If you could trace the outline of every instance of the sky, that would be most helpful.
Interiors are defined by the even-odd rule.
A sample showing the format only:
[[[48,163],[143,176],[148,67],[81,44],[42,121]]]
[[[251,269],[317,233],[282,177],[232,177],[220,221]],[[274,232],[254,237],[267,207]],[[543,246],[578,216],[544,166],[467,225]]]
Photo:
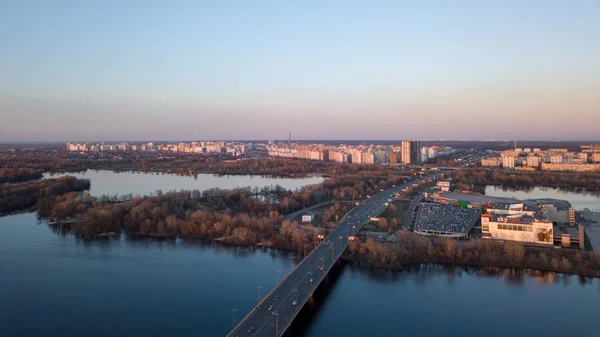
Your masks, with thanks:
[[[317,0],[287,1],[117,0],[86,1],[4,0],[0,2],[0,141],[182,140],[242,139],[287,139],[289,129],[295,139],[354,139],[381,140],[414,139],[482,140],[499,139],[556,140],[600,140],[600,0],[545,0],[337,1]]]

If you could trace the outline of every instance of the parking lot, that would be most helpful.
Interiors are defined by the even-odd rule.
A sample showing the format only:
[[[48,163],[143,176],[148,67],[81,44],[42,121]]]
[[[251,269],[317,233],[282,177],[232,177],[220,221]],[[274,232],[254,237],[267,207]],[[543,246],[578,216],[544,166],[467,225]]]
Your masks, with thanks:
[[[471,229],[480,219],[480,212],[476,210],[456,207],[448,205],[433,203],[421,203],[418,211],[415,228],[415,232],[426,235],[435,235],[457,237],[466,237]]]

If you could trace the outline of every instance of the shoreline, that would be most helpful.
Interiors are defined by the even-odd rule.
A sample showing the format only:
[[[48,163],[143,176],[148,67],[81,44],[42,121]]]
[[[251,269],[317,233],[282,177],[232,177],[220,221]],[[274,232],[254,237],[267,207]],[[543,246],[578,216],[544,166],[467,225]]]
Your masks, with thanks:
[[[448,263],[424,261],[416,263],[403,264],[399,265],[387,264],[374,264],[370,262],[366,262],[364,258],[350,257],[343,255],[341,258],[343,261],[367,268],[373,268],[377,270],[384,270],[396,272],[406,271],[423,265],[443,266],[457,268],[474,268],[482,270],[512,271],[519,272],[528,272],[536,274],[549,273],[553,273],[567,275],[584,277],[596,279],[600,279],[600,271],[596,271],[595,273],[574,273],[555,270],[514,266],[500,265],[494,266],[488,265],[457,263]]]
[[[424,265],[433,265],[460,268],[475,268],[483,270],[498,271],[510,271],[530,273],[534,274],[547,273],[554,273],[600,279],[600,270],[585,272],[567,272],[560,270],[545,268],[534,268],[526,264],[517,266],[512,266],[505,263],[498,263],[494,265],[489,265],[473,263],[430,261],[425,260],[411,263],[376,263],[369,261],[367,257],[361,254],[356,254],[349,251],[351,247],[348,247],[346,252],[340,257],[340,261],[353,264],[362,267],[396,272],[400,272]],[[271,250],[277,251],[283,253],[294,253],[302,255],[302,252],[287,245],[279,245],[262,241],[256,244],[246,244],[242,243],[228,242],[231,237],[208,238],[198,237],[189,237],[149,234],[103,233],[93,236],[80,236],[69,232],[67,235],[77,239],[86,240],[108,240],[113,239],[122,240],[143,241],[147,240],[156,242],[167,241],[180,241],[187,244],[215,244],[231,248]]]

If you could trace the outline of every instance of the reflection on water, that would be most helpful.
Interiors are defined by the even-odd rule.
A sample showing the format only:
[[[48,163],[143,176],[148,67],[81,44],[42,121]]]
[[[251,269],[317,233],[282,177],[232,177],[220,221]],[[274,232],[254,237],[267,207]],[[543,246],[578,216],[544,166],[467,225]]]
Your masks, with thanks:
[[[344,267],[348,269],[348,272],[358,274],[367,278],[372,282],[378,284],[401,283],[411,280],[418,284],[426,284],[435,277],[443,275],[449,285],[464,277],[470,277],[487,278],[503,280],[507,286],[522,286],[529,279],[533,279],[537,285],[552,284],[563,284],[567,285],[576,280],[579,284],[584,285],[592,284],[596,278],[576,275],[569,275],[547,271],[543,271],[528,269],[511,269],[488,267],[484,268],[478,267],[444,265],[430,264],[422,264],[408,267],[404,270],[398,271],[386,270],[357,264],[349,264]]]
[[[307,185],[322,183],[323,178],[316,176],[311,176],[304,178],[282,178],[245,175],[223,176],[208,174],[199,174],[195,176],[181,176],[173,174],[166,174],[131,172],[116,172],[104,170],[89,170],[84,172],[66,174],[91,180],[91,186],[90,193],[95,196],[120,194],[118,195],[132,194],[149,195],[154,193],[158,190],[165,192],[169,191],[192,190],[205,190],[217,187],[221,189],[231,189],[239,187],[256,187],[260,188],[270,186],[279,185],[286,189],[295,190]],[[45,174],[44,178],[61,176],[65,174],[56,175]]]
[[[576,192],[568,191],[555,188],[535,187],[527,189],[519,190],[496,186],[487,186],[485,190],[485,195],[499,197],[522,199],[541,199],[545,198],[560,199],[569,201],[575,209],[580,210],[587,208],[591,210],[595,210],[600,208],[600,193],[595,193],[582,191]]]
[[[0,336],[81,336],[81,331],[93,331],[93,336],[223,336],[231,329],[233,308],[238,308],[237,320],[250,311],[257,302],[257,286],[263,286],[260,296],[265,296],[292,267],[291,254],[257,247],[229,247],[214,243],[192,243],[180,240],[155,241],[114,238],[99,240],[85,240],[53,232],[45,224],[37,225],[33,213],[0,218]],[[567,320],[571,325],[556,325],[543,336],[571,336],[575,325],[579,334],[593,335],[600,309],[597,303],[600,292],[600,282],[596,279],[550,273],[489,268],[472,268],[422,264],[403,271],[390,271],[340,262],[327,277],[292,327],[292,336],[368,336],[411,335],[436,336],[532,336],[545,329],[549,320]],[[497,316],[510,324],[497,325]],[[574,311],[569,303],[577,303]]]

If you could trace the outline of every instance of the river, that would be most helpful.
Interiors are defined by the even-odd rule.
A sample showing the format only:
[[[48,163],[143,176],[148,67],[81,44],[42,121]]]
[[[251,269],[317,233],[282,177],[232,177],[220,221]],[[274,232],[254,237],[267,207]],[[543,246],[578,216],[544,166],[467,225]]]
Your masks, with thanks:
[[[230,189],[238,187],[260,187],[279,185],[286,189],[295,190],[307,185],[318,184],[323,181],[323,177],[313,176],[302,178],[283,178],[246,175],[232,175],[222,176],[210,174],[199,174],[195,176],[181,176],[173,174],[134,172],[123,172],[117,173],[106,170],[89,170],[85,172],[62,174],[57,175],[45,174],[44,178],[58,177],[65,175],[70,175],[91,180],[90,194],[94,196],[121,194],[131,194],[147,195],[160,190],[164,192],[175,190],[206,190],[217,186],[222,189]]]
[[[37,223],[33,213],[0,218],[0,337],[31,336],[61,337],[96,336],[126,337],[143,336],[223,336],[231,329],[233,316],[239,321],[257,301],[257,286],[261,285],[260,296],[275,287],[277,276],[282,277],[292,269],[292,257],[284,253],[255,249],[229,248],[213,244],[187,244],[180,242],[137,241],[121,239],[86,241],[69,236],[63,237],[51,231],[47,225]],[[482,276],[478,273],[454,269],[449,272],[435,267],[410,272],[394,273],[350,265],[340,265],[333,272],[294,326],[295,335],[318,336],[545,336],[598,336],[600,311],[600,282],[596,279],[581,283],[578,277],[557,275],[549,282],[527,276],[515,279]]]
[[[497,186],[487,186],[485,190],[485,195],[500,197],[514,198],[523,200],[526,199],[540,199],[547,198],[560,199],[569,201],[576,210],[581,210],[585,208],[592,210],[600,210],[600,194],[585,192],[574,192],[561,190],[556,188],[536,187],[526,190],[520,190],[508,189]]]

